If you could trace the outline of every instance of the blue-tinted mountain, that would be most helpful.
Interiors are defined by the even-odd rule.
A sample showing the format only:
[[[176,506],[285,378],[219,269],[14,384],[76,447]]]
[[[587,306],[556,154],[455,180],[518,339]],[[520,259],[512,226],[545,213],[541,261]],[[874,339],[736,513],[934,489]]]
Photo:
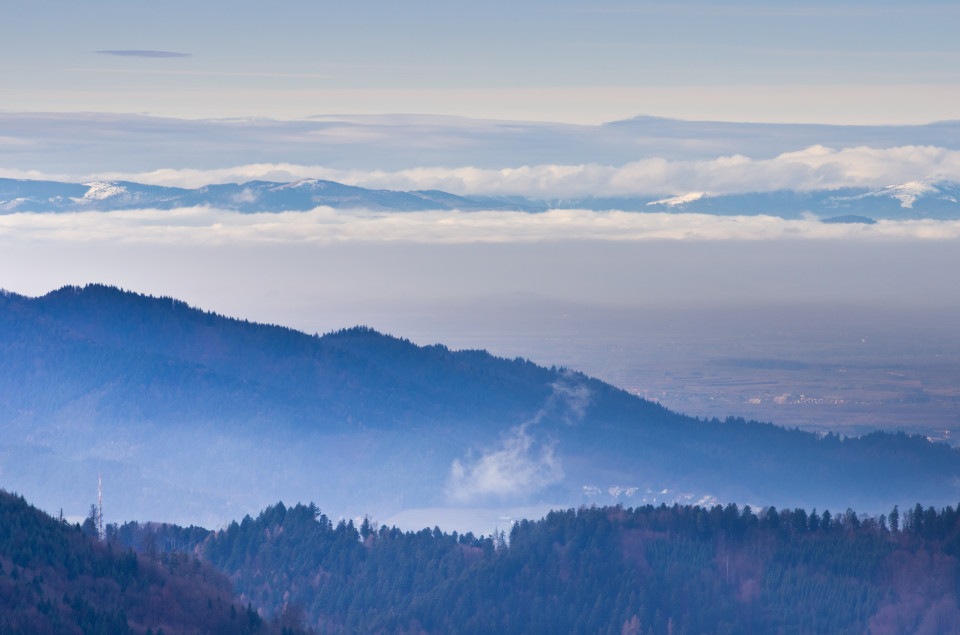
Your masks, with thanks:
[[[861,188],[849,188],[803,192],[788,190],[767,192],[715,195],[696,193],[664,198],[594,198],[571,202],[571,206],[577,206],[589,209],[615,209],[642,212],[697,213],[716,215],[756,215],[761,214],[791,219],[798,219],[811,215],[827,222],[836,222],[836,218],[862,217],[868,221],[882,219],[898,220],[926,218],[940,220],[960,219],[960,184],[951,182],[931,183],[915,182],[875,189]]]
[[[197,206],[207,206],[244,213],[306,211],[322,206],[344,209],[363,209],[400,212],[434,210],[542,212],[551,209],[619,210],[641,212],[698,213],[717,215],[768,215],[794,219],[811,216],[827,220],[839,217],[858,216],[868,219],[960,219],[960,184],[949,182],[912,182],[881,188],[846,188],[833,190],[753,192],[713,195],[696,192],[669,197],[645,196],[602,196],[537,200],[516,196],[463,196],[437,190],[409,191],[375,190],[323,180],[307,179],[289,183],[254,181],[241,184],[209,185],[194,189],[155,186],[122,181],[78,184],[47,181],[0,179],[0,213],[30,212],[63,213],[86,211],[105,211],[141,208],[170,209]]]
[[[78,184],[44,181],[0,179],[0,213],[104,211],[138,208],[170,209],[195,206],[209,206],[246,213],[263,212],[306,211],[320,206],[397,211],[440,210],[462,209],[541,211],[546,208],[546,204],[517,197],[464,197],[438,191],[409,192],[368,189],[325,180],[308,179],[287,183],[253,181],[240,184],[220,184],[191,189],[147,185],[124,181],[101,181]]]
[[[103,472],[111,520],[149,520],[154,509],[166,509],[164,520],[213,526],[277,499],[318,501],[336,513],[388,515],[409,508],[467,506],[719,500],[743,503],[881,510],[912,500],[940,506],[960,499],[960,451],[921,438],[880,432],[859,438],[817,435],[739,419],[705,421],[683,416],[577,372],[495,357],[483,351],[453,351],[441,345],[423,347],[361,326],[319,336],[208,313],[171,298],[150,297],[100,285],[63,288],[36,299],[8,293],[0,297],[0,483],[27,494],[43,508],[84,511],[95,495],[96,474]]]

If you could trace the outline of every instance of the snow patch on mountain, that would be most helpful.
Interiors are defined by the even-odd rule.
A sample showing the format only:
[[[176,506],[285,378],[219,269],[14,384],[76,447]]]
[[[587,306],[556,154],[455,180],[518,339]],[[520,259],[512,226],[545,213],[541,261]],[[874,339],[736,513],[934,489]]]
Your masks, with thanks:
[[[326,185],[322,183],[317,179],[309,179],[303,179],[283,184],[277,187],[272,188],[272,191],[279,191],[289,189],[297,189],[307,187],[314,189],[324,189]]]
[[[929,200],[934,198],[952,203],[957,203],[957,198],[950,193],[955,190],[956,184],[942,181],[938,185],[928,181],[915,180],[868,191],[859,195],[830,197],[832,201],[839,203],[876,198],[891,198],[899,201],[902,209],[912,209],[917,201],[923,199]]]
[[[846,198],[846,200],[859,200],[871,197],[889,197],[899,200],[901,208],[911,209],[917,200],[927,195],[940,192],[939,188],[929,183],[920,181],[912,181],[906,183],[888,186],[865,193],[857,196]]]
[[[21,197],[6,201],[0,201],[0,211],[6,212],[16,210],[21,204],[25,203],[28,199]]]
[[[103,200],[121,195],[127,192],[125,187],[112,182],[100,181],[82,183],[89,188],[81,199],[73,199],[76,200]]]
[[[705,192],[690,192],[685,194],[673,197],[658,200],[647,203],[648,206],[659,205],[675,206],[699,200],[705,196]]]
[[[899,200],[902,208],[912,208],[914,203],[918,198],[930,193],[939,192],[938,188],[928,183],[924,183],[919,181],[914,181],[909,183],[893,186],[889,186],[880,191],[877,195],[887,195]]]

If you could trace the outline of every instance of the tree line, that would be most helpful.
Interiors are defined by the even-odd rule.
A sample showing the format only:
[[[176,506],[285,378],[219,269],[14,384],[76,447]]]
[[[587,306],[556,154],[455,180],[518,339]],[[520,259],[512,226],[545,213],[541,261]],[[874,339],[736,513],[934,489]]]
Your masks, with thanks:
[[[916,507],[875,517],[844,511],[710,506],[585,507],[552,512],[541,520],[516,522],[507,536],[478,537],[432,529],[410,532],[346,520],[334,523],[313,504],[287,507],[279,503],[207,537],[202,548],[203,556],[230,576],[242,596],[271,611],[294,616],[319,632],[493,632],[516,633],[560,632],[649,634],[670,633],[753,633],[784,632],[847,633],[947,632],[960,621],[958,602],[960,525],[956,508]]]

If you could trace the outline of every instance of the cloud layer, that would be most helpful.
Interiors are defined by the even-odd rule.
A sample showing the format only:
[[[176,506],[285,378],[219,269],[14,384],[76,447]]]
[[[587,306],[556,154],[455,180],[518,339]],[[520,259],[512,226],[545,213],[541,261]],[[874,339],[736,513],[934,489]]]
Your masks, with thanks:
[[[864,147],[837,149],[816,145],[799,151],[784,153],[769,159],[754,159],[740,154],[705,160],[669,160],[662,158],[648,158],[616,166],[587,163],[574,165],[549,164],[497,169],[469,167],[419,167],[394,171],[334,169],[322,166],[285,163],[257,163],[221,169],[166,169],[137,173],[115,172],[84,176],[88,179],[126,180],[166,186],[197,187],[213,183],[243,182],[253,180],[290,181],[305,178],[319,178],[370,188],[401,190],[422,190],[437,189],[464,195],[513,195],[551,199],[595,196],[600,197],[648,195],[657,196],[679,195],[694,192],[716,195],[784,190],[809,191],[850,187],[881,187],[913,181],[960,181],[960,151],[931,146],[905,146],[883,149]],[[0,171],[0,176],[23,178],[23,171]]]
[[[439,211],[411,212],[378,212],[324,208],[303,212],[245,214],[208,208],[188,208],[171,210],[139,210],[58,214],[23,213],[0,215],[0,241],[97,242],[198,245],[293,244],[327,244],[353,242],[466,243],[525,243],[587,240],[598,241],[647,241],[651,240],[696,241],[809,239],[906,240],[929,239],[950,240],[960,238],[960,221],[880,221],[872,225],[850,224],[825,224],[816,219],[787,220],[770,216],[716,216],[700,214],[642,213],[617,211],[557,210],[535,214],[497,211],[481,212]]]
[[[809,148],[858,149],[858,154],[910,147],[960,150],[960,121],[913,126],[842,126],[730,123],[640,117],[602,125],[576,125],[421,115],[363,116],[321,116],[292,121],[247,118],[207,120],[158,118],[140,115],[96,113],[16,113],[14,104],[4,104],[8,112],[0,114],[0,167],[39,174],[100,177],[112,174],[131,176],[158,171],[158,178],[189,179],[198,186],[219,178],[235,179],[277,171],[319,177],[322,170],[369,179],[410,171],[410,176],[438,178],[435,174],[417,174],[417,168],[447,168],[443,176],[458,177],[457,168],[479,168],[496,178],[502,168],[549,171],[550,166],[612,171],[639,162],[662,161],[675,170],[702,168],[721,157],[748,156],[752,162],[767,161]],[[211,72],[207,69],[152,69],[167,72]],[[660,190],[675,190],[676,183],[667,183]],[[180,172],[166,168],[190,168]]]

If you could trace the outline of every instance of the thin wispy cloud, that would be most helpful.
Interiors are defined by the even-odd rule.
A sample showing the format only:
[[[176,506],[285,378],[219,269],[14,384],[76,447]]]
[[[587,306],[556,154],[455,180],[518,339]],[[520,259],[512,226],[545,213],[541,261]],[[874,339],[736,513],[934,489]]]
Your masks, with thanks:
[[[18,148],[31,147],[37,145],[35,141],[19,137],[5,136],[0,136],[0,148],[8,147],[13,148]]]
[[[812,49],[760,47],[746,47],[738,45],[730,45],[729,48],[738,50],[742,52],[760,56],[778,56],[824,58],[835,60],[839,58],[854,58],[872,60],[881,59],[926,60],[956,60],[960,55],[959,51],[927,50],[897,51],[878,49],[826,49],[822,48]]]
[[[562,480],[564,475],[562,464],[553,444],[539,441],[528,431],[528,426],[524,424],[510,429],[501,439],[498,445],[474,460],[453,460],[445,493],[455,503],[474,503],[489,498],[501,499],[535,494],[546,487]]]
[[[105,55],[125,57],[158,58],[177,58],[190,57],[192,54],[180,52],[155,50],[124,49],[120,50],[101,50],[95,51],[95,53]]]
[[[581,422],[591,402],[591,390],[576,373],[565,370],[551,386],[551,393],[540,410],[529,420],[512,428],[502,435],[497,445],[480,452],[480,457],[466,456],[464,460],[456,459],[452,463],[446,489],[448,498],[455,503],[474,503],[490,497],[503,498],[536,494],[545,488],[562,480],[564,472],[556,442],[537,428],[552,415],[568,425],[576,425]]]
[[[601,14],[617,15],[624,14],[680,16],[694,14],[701,16],[719,17],[796,18],[868,18],[880,16],[888,17],[926,15],[941,15],[960,11],[960,7],[938,3],[927,5],[878,6],[874,3],[869,5],[855,6],[815,5],[801,6],[790,5],[778,6],[737,4],[723,5],[712,3],[645,3],[639,6],[597,6],[567,10],[572,13]]]
[[[202,71],[196,70],[154,69],[108,69],[86,68],[74,68],[70,70],[75,72],[133,74],[141,75],[146,74],[165,75],[200,76],[245,77],[301,78],[312,79],[328,79],[334,76],[323,74],[288,73],[251,72]]]

